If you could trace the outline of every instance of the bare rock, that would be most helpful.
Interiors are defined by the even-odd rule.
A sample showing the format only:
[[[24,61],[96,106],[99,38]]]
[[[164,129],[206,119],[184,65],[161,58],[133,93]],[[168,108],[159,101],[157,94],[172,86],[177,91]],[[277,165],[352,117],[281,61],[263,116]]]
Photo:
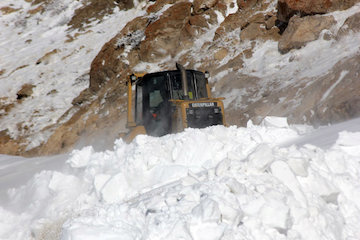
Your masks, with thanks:
[[[357,13],[352,16],[348,18],[340,29],[338,33],[338,38],[339,38],[344,35],[348,34],[350,32],[360,32],[360,13]]]
[[[49,64],[49,63],[53,57],[55,55],[60,51],[57,49],[53,49],[52,51],[48,52],[43,56],[36,61],[36,63],[37,65],[41,63],[43,63],[45,65]]]
[[[166,4],[172,4],[176,2],[176,0],[157,0],[154,4],[149,6],[147,10],[147,13],[152,13],[160,11]]]
[[[89,87],[92,92],[97,92],[105,83],[118,78],[121,74],[126,76],[126,70],[124,73],[124,70],[128,69],[128,65],[133,63],[137,61],[138,57],[137,51],[135,51],[128,53],[126,51],[139,48],[141,37],[139,40],[139,35],[144,34],[145,29],[148,23],[148,18],[138,17],[133,20],[126,25],[121,31],[121,32],[108,42],[103,47],[91,64],[90,77],[90,83]],[[126,45],[133,49],[125,49]]]
[[[311,120],[316,123],[325,124],[329,122],[335,123],[354,118],[360,116],[360,82],[358,78],[360,71],[358,64],[360,60],[360,55],[358,55],[342,61],[335,65],[332,72],[320,79],[321,87],[317,87],[317,94],[320,94],[321,100],[316,103],[315,114]],[[337,84],[340,80],[342,84]]]
[[[274,20],[271,16],[265,15],[261,13],[253,16],[249,19],[249,23],[242,29],[240,36],[242,40],[254,40],[258,39],[267,40],[271,39],[274,40],[278,40],[280,36],[279,34],[279,30],[276,26],[275,28]]]
[[[0,131],[0,144],[1,148],[0,149],[0,153],[3,154],[18,155],[22,153],[23,150],[24,152],[24,148],[21,143],[22,143],[21,141],[17,140],[17,141],[12,139],[9,135],[7,130],[2,130],[4,131]]]
[[[240,9],[246,9],[254,7],[255,5],[262,2],[263,1],[257,0],[237,0],[237,3]]]
[[[9,7],[5,6],[7,7],[2,7],[0,8],[0,12],[4,15],[10,14],[14,12],[18,11],[21,9],[17,9],[10,7]]]
[[[212,8],[217,4],[218,0],[194,0],[193,5],[194,11],[196,14],[200,14],[205,11]]]
[[[33,91],[33,89],[35,86],[36,85],[28,84],[24,84],[21,89],[17,92],[17,99],[20,100],[24,98],[26,98],[32,95]]]
[[[226,48],[222,48],[220,49],[216,52],[215,52],[214,56],[215,60],[220,61],[225,58],[228,54],[229,53],[227,49]]]
[[[240,36],[242,40],[252,40],[259,39],[268,40],[270,39],[274,40],[278,40],[280,36],[279,33],[279,29],[275,25],[276,18],[274,13],[263,13],[261,12],[264,6],[260,5],[257,1],[252,1],[252,5],[248,2],[246,2],[252,6],[252,9],[245,10],[241,9],[235,13],[228,15],[218,28],[215,33],[214,40],[221,38],[230,32],[237,30],[241,30]],[[256,14],[256,12],[260,12]]]
[[[103,17],[109,14],[112,14],[115,8],[120,8],[118,9],[125,10],[134,7],[133,0],[90,0],[88,4],[76,10],[73,16],[68,25],[75,29],[82,29],[94,19],[101,20],[103,19]]]
[[[267,31],[265,26],[264,24],[256,23],[251,23],[241,32],[241,36],[240,34],[242,40],[253,40],[261,38],[263,38],[267,35]]]
[[[332,16],[308,16],[301,18],[295,15],[290,21],[288,26],[279,41],[278,47],[280,52],[283,54],[288,52],[292,49],[298,49],[306,45],[306,43],[319,39],[320,34],[324,29],[328,29],[337,22],[335,20]]]
[[[73,99],[72,104],[72,105],[77,106],[79,106],[85,103],[87,103],[91,102],[91,101],[94,96],[94,95],[90,90],[88,87],[87,89],[83,90],[77,97]]]
[[[200,15],[194,15],[196,16],[191,16],[189,19],[189,24],[193,26],[196,26],[204,28],[208,28],[208,26],[209,26],[207,21],[204,16]]]
[[[155,61],[168,56],[173,56],[180,50],[179,48],[182,41],[192,37],[191,34],[186,35],[185,32],[191,32],[185,30],[185,26],[188,24],[189,18],[191,15],[191,10],[192,4],[189,2],[182,2],[174,5],[165,11],[162,15],[158,20],[154,22],[149,24],[146,28],[145,33],[146,39],[140,45],[140,50],[139,54],[141,60],[148,62],[155,62]]]

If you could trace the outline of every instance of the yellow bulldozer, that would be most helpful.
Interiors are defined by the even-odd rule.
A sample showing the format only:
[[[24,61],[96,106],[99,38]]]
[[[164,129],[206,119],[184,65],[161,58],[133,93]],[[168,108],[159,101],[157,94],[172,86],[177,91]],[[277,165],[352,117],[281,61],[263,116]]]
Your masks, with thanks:
[[[180,132],[187,128],[202,128],[215,125],[225,125],[225,121],[224,106],[222,100],[225,98],[212,98],[208,81],[209,73],[192,70],[187,70],[181,64],[176,63],[177,70],[166,71],[151,73],[132,74],[128,77],[127,82],[128,103],[127,104],[127,127],[129,130],[125,137],[125,142],[131,142],[138,134],[145,134],[153,136],[162,136],[167,134]],[[135,86],[135,96],[133,96],[133,86]]]

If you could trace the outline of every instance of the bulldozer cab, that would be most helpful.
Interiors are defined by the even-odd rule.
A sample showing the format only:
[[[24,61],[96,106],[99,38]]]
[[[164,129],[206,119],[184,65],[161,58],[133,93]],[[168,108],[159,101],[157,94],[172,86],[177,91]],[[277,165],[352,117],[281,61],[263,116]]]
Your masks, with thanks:
[[[155,73],[131,75],[128,81],[128,127],[133,128],[142,126],[147,134],[153,136],[160,136],[181,131],[187,127],[200,128],[213,125],[224,124],[224,109],[223,104],[220,98],[212,98],[205,73],[199,71],[182,69],[180,65],[178,70],[158,72]],[[132,85],[135,84],[135,103],[132,107]],[[133,120],[132,108],[135,108],[134,118]]]

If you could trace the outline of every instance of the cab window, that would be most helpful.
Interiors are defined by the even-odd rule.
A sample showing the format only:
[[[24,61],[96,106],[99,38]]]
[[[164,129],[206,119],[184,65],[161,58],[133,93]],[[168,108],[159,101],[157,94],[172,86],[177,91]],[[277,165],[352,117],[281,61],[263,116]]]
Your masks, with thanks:
[[[181,74],[180,72],[177,72],[170,75],[170,81],[172,94],[172,98],[175,99],[183,100],[184,98],[184,94],[183,90]],[[187,72],[188,90],[188,95],[191,100],[195,99],[196,97],[194,89],[193,78],[192,74],[189,72]]]
[[[194,74],[195,78],[195,82],[197,90],[198,96],[198,98],[207,98],[208,96],[207,97],[206,81],[205,76],[204,74],[199,72],[195,72]]]
[[[166,80],[166,76],[162,75],[154,76],[149,76],[145,77],[143,81],[144,85],[145,85],[143,89],[143,107],[144,115],[148,110],[152,113],[157,110],[163,102],[168,100],[167,87]]]

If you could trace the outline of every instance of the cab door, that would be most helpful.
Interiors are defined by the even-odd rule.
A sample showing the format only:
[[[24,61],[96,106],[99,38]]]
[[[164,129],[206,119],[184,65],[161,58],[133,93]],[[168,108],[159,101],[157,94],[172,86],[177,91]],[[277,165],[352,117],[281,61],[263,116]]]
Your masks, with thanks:
[[[143,124],[148,134],[152,136],[162,136],[171,132],[171,112],[169,100],[170,97],[169,94],[166,74],[152,74],[148,75],[145,75],[143,79],[143,109],[142,113],[143,117]]]

